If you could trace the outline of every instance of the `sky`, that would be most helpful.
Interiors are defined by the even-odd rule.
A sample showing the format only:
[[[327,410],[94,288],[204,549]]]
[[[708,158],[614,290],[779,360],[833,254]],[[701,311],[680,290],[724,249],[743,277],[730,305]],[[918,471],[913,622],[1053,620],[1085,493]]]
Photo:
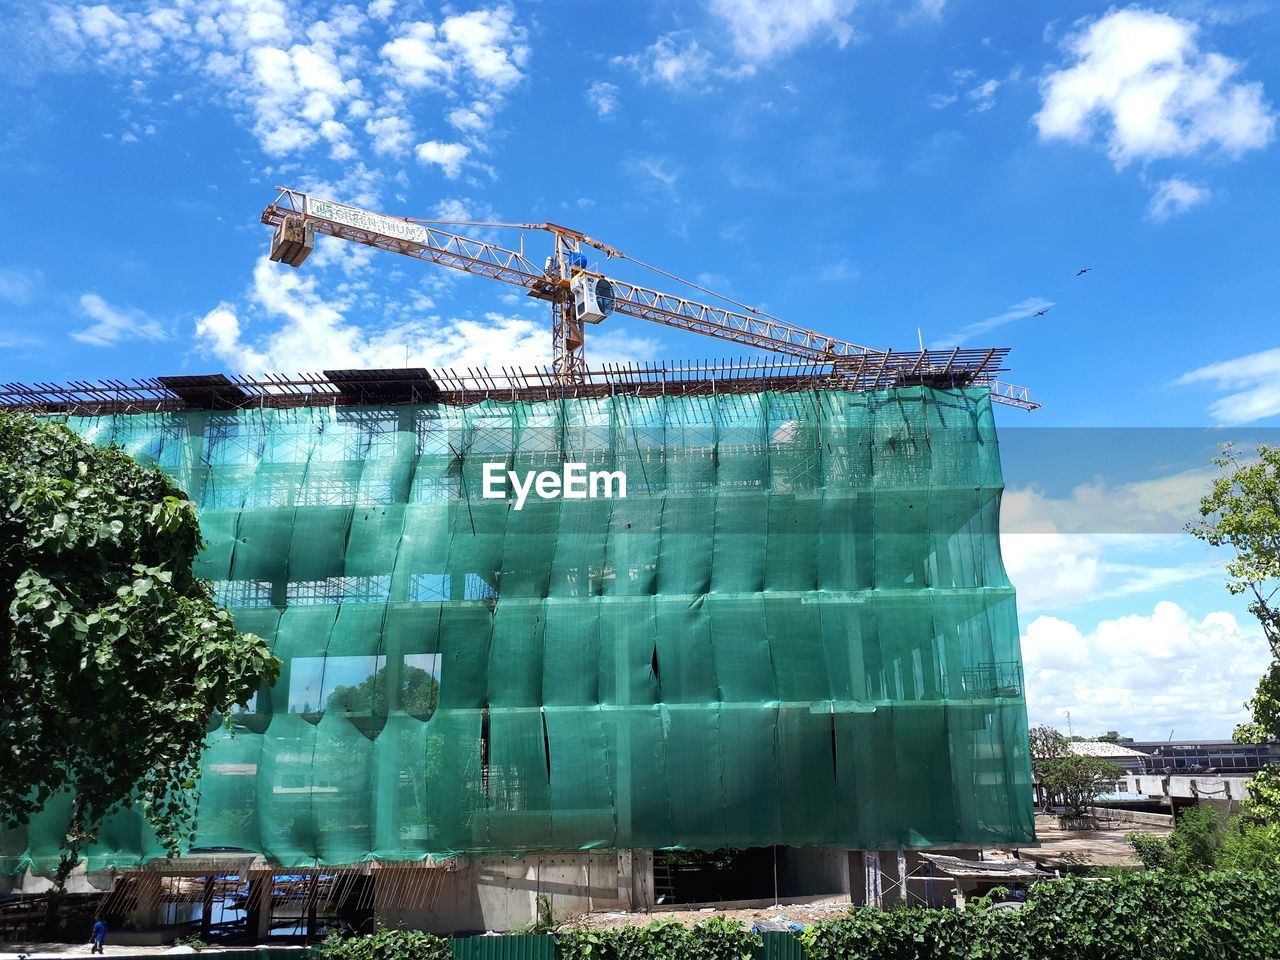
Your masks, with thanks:
[[[975,0],[759,0],[290,4],[268,0],[0,4],[0,103],[0,203],[10,227],[0,237],[0,380],[29,382],[219,372],[291,372],[341,367],[526,365],[550,360],[549,316],[517,289],[325,238],[301,271],[269,263],[261,211],[284,185],[406,217],[567,224],[673,274],[834,336],[878,348],[1011,346],[1009,380],[1030,387],[1041,411],[998,410],[1006,475],[1002,552],[1018,592],[1030,719],[1088,734],[1114,729],[1139,737],[1227,737],[1267,660],[1263,637],[1241,603],[1223,590],[1223,558],[1182,532],[1214,470],[1207,462],[1219,440],[1276,441],[1280,424],[1280,339],[1276,332],[1277,93],[1280,89],[1280,3],[1174,0],[1154,5],[980,3]],[[734,346],[617,316],[588,332],[589,362],[743,356]],[[609,264],[620,278],[671,290],[667,278]],[[522,237],[531,257],[549,253],[543,233]],[[518,244],[513,232],[481,230],[482,239]]]

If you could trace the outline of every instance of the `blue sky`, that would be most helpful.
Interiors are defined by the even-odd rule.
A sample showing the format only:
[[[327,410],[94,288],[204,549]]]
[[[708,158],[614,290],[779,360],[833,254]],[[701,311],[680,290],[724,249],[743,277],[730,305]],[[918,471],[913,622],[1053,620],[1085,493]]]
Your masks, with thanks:
[[[969,0],[632,3],[287,4],[268,0],[6,6],[0,66],[0,201],[10,226],[0,238],[0,377],[22,381],[403,364],[496,365],[546,361],[551,345],[543,306],[499,285],[327,241],[298,273],[264,262],[267,234],[257,217],[280,183],[402,215],[568,223],[637,257],[813,328],[877,348],[959,344],[1012,346],[1010,380],[1030,386],[1043,411],[1000,411],[1006,431],[1042,428],[1032,444],[1009,443],[1005,553],[1020,593],[1032,720],[1145,734],[1226,735],[1264,662],[1261,635],[1222,589],[1219,560],[1178,532],[1208,475],[1200,452],[1227,426],[1261,438],[1280,425],[1280,347],[1276,335],[1276,92],[1280,87],[1280,13],[1274,3],[994,4]],[[617,317],[589,333],[589,358],[641,360],[735,355],[733,347]],[[1054,428],[1205,428],[1200,434],[1087,432],[1087,454],[1064,461]],[[618,270],[625,279],[666,287],[661,277]]]

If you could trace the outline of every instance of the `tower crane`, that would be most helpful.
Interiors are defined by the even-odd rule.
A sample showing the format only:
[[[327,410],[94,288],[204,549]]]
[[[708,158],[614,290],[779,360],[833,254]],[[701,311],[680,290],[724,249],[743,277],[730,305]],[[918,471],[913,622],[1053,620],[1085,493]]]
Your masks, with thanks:
[[[312,251],[316,234],[331,236],[524,287],[528,295],[552,304],[553,374],[563,384],[579,383],[586,377],[585,324],[598,324],[613,313],[626,315],[794,357],[831,364],[833,371],[875,375],[874,383],[989,386],[992,401],[1030,410],[1038,408],[1026,389],[994,379],[1006,350],[886,352],[808,330],[629,257],[619,250],[573,229],[553,223],[502,223],[393,217],[280,186],[278,196],[262,213],[262,222],[274,228],[269,259],[299,268]],[[600,252],[606,260],[625,259],[739,308],[715,306],[619,280],[589,268],[585,248]],[[505,228],[546,232],[552,236],[552,253],[540,266],[524,254],[523,233],[517,251],[451,232],[444,227]]]

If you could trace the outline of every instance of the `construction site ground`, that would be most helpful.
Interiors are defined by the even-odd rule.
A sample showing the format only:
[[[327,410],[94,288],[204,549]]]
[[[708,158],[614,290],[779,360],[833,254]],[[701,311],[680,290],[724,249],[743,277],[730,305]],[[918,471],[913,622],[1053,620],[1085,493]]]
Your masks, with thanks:
[[[1067,871],[1083,867],[1141,867],[1140,862],[1125,837],[1131,832],[1167,837],[1173,831],[1168,827],[1117,821],[1104,822],[1098,830],[1064,830],[1059,827],[1057,816],[1040,814],[1036,817],[1036,832],[1041,846],[1020,851],[1020,858],[1036,862],[1045,868]]]
[[[1167,837],[1171,831],[1167,827],[1117,822],[1103,825],[1100,830],[1061,830],[1056,816],[1043,814],[1036,817],[1036,830],[1041,846],[1020,850],[1020,858],[1033,861],[1047,869],[1068,872],[1086,867],[1140,867],[1124,835],[1132,831]],[[749,926],[757,924],[798,924],[806,926],[835,917],[851,908],[847,897],[837,895],[827,898],[808,898],[803,902],[748,907],[656,908],[647,912],[597,912],[562,919],[563,926],[596,929],[605,929],[669,918],[690,926],[716,916],[738,920]],[[32,960],[55,960],[88,956],[90,944],[33,943],[0,945],[0,960],[16,960],[24,954]],[[105,954],[119,956],[159,956],[192,953],[188,947],[108,945]],[[208,947],[200,953],[229,953],[268,948],[264,946],[224,950]],[[991,849],[983,852],[985,859],[1013,856],[1013,851]]]
[[[567,918],[565,926],[593,929],[608,929],[633,924],[643,924],[662,919],[673,919],[686,925],[694,925],[705,921],[712,916],[738,920],[748,927],[770,921],[801,924],[805,926],[836,916],[850,909],[850,902],[846,896],[833,896],[825,899],[813,898],[807,902],[747,908],[682,908],[678,904],[667,910],[659,906],[650,911],[641,913],[613,912],[598,912]]]
[[[1130,831],[1168,837],[1171,829],[1143,824],[1114,822],[1102,825],[1101,830],[1061,830],[1056,815],[1037,814],[1036,831],[1041,846],[1021,850],[1018,855],[1025,860],[1032,860],[1048,870],[1071,871],[1086,867],[1126,867],[1137,868],[1141,866],[1125,837]],[[687,925],[696,924],[714,916],[739,920],[748,926],[769,921],[809,925],[838,915],[852,907],[847,897],[834,896],[805,902],[746,908],[655,909],[642,913],[598,912],[568,919],[565,925],[596,929],[606,929],[632,924],[644,924],[657,919],[670,918]],[[984,857],[990,859],[1014,856],[1012,851],[1000,849],[984,850]]]

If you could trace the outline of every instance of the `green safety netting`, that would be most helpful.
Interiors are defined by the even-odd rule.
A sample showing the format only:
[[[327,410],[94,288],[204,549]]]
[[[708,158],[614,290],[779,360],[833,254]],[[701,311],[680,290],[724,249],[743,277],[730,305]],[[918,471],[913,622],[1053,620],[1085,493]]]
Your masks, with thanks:
[[[208,738],[195,847],[253,850],[284,866],[544,850],[825,844],[868,849],[1032,841],[1033,814],[1014,592],[1001,565],[997,529],[1002,470],[987,392],[911,388],[871,393],[823,391],[444,404],[267,409],[72,418],[73,429],[165,468],[199,504],[207,545],[199,565],[243,628],[267,637],[284,664],[280,681]],[[559,470],[565,461],[626,475],[626,496],[544,499],[531,492],[523,507],[484,496],[486,462],[517,472]],[[113,818],[88,856],[90,868],[132,865],[162,853],[134,811]],[[28,827],[3,837],[8,866],[51,869],[65,821],[55,803]]]

